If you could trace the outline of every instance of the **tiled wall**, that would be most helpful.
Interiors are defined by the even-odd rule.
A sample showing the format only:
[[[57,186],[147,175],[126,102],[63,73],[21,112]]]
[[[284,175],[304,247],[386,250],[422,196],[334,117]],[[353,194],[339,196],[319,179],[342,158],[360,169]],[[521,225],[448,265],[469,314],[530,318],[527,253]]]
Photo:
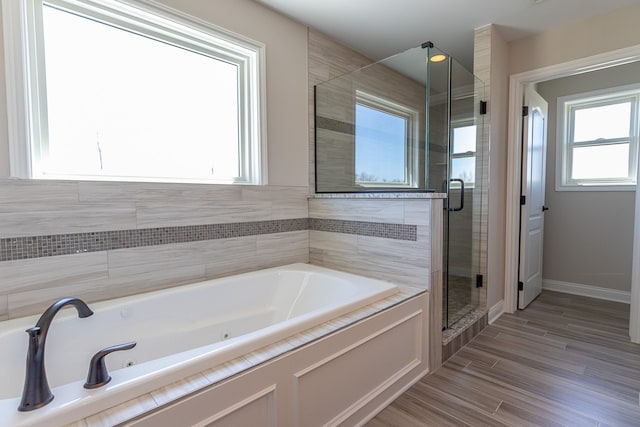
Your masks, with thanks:
[[[308,211],[306,187],[273,187],[138,183],[51,181],[27,181],[4,179],[0,181],[0,320],[38,313],[57,298],[74,295],[91,302],[163,288],[210,278],[295,262],[308,262]]]
[[[488,103],[487,114],[483,116],[483,127],[482,131],[484,144],[482,146],[482,152],[477,154],[482,156],[482,173],[481,177],[482,186],[481,191],[474,195],[474,210],[479,208],[480,214],[474,218],[474,248],[479,248],[478,266],[476,271],[486,276],[488,282],[492,279],[487,277],[488,256],[489,191],[489,178],[490,170],[489,163],[491,151],[490,147],[491,113],[492,109],[491,94],[491,33],[497,30],[491,25],[476,29],[474,36],[474,75],[484,83],[484,100]],[[487,283],[481,290],[479,305],[487,307],[487,287],[498,284]],[[498,141],[493,141],[492,144],[498,144]],[[501,165],[494,165],[498,169]]]
[[[337,227],[333,229],[314,229],[310,231],[310,259],[312,263],[355,273],[428,289],[430,285],[432,243],[430,230],[431,224],[431,200],[376,199],[317,198],[309,200],[309,213],[311,222],[319,220],[340,222],[345,221],[357,221],[373,224],[379,224],[402,231],[393,239],[381,232],[365,234],[348,233]]]
[[[340,223],[359,222],[374,224],[372,233],[352,233],[338,226],[332,229],[311,227],[309,239],[311,263],[410,286],[429,289],[430,311],[429,315],[430,343],[440,343],[442,339],[442,221],[443,201],[439,195],[422,193],[422,198],[383,198],[379,195],[371,194],[350,195],[318,196],[309,200],[310,224],[319,221]],[[442,347],[437,344],[429,346],[433,369],[440,364]],[[380,224],[397,231],[392,237],[381,232]]]

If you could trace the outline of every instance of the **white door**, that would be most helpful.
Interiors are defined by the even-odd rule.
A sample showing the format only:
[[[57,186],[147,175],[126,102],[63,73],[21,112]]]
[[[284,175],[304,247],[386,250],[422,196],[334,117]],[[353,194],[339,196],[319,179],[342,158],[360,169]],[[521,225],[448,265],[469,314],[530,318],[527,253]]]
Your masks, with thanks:
[[[521,201],[521,217],[519,283],[520,290],[518,300],[518,308],[523,309],[540,294],[542,287],[543,233],[544,230],[545,176],[547,118],[547,102],[530,86],[525,92],[523,115],[523,146],[521,195],[525,197]]]

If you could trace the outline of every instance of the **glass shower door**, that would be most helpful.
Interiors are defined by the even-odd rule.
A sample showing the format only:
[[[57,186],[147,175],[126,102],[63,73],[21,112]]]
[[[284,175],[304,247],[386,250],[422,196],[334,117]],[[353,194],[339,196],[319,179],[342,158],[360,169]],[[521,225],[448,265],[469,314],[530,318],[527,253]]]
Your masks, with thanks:
[[[440,189],[448,195],[444,204],[443,257],[443,327],[448,328],[477,307],[481,301],[478,285],[482,285],[482,250],[481,215],[483,201],[482,184],[483,171],[482,145],[483,120],[481,102],[484,95],[484,85],[471,73],[447,55],[442,62],[433,62],[434,55],[443,53],[432,47],[429,53],[429,161],[429,187]]]

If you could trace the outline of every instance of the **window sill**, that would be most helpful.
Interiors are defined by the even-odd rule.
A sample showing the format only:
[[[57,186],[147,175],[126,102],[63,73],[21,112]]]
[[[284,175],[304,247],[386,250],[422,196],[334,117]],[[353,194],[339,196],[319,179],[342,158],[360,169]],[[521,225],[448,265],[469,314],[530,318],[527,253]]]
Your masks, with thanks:
[[[636,184],[622,184],[620,185],[566,185],[560,186],[556,184],[555,191],[562,192],[607,192],[630,191],[636,191]]]

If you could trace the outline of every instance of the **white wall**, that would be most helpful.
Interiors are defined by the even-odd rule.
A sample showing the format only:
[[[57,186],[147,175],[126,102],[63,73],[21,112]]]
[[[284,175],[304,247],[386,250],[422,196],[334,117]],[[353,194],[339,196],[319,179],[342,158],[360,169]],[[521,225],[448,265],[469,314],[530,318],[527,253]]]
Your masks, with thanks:
[[[557,115],[557,101],[558,97],[640,82],[640,62],[634,63],[540,83],[537,87],[538,91],[549,103],[546,191],[546,205],[551,208],[545,215],[543,279],[601,287],[630,292],[635,191],[609,192],[587,192],[555,191],[555,182]]]
[[[508,63],[506,69],[509,75],[544,69],[544,68],[617,50],[640,45],[640,31],[637,31],[637,24],[640,19],[640,3],[636,3],[627,7],[555,28],[546,32],[522,39],[510,42],[508,46]],[[504,279],[509,281],[504,284],[509,287],[508,297],[512,295],[511,291],[515,285],[514,267],[511,263],[508,271],[511,276]],[[508,141],[507,152],[519,152],[515,145],[520,143],[520,138],[515,134]],[[507,214],[511,215],[515,208],[516,200],[507,200]],[[517,253],[505,253],[505,259],[512,260],[517,257]],[[507,301],[507,309],[513,309],[511,301]],[[510,233],[518,233],[511,228]],[[514,242],[510,241],[509,246]]]
[[[626,47],[640,45],[640,32],[637,27],[640,19],[640,2],[632,5],[580,21],[572,23],[526,38],[509,43],[509,74],[518,73],[537,69]]]

